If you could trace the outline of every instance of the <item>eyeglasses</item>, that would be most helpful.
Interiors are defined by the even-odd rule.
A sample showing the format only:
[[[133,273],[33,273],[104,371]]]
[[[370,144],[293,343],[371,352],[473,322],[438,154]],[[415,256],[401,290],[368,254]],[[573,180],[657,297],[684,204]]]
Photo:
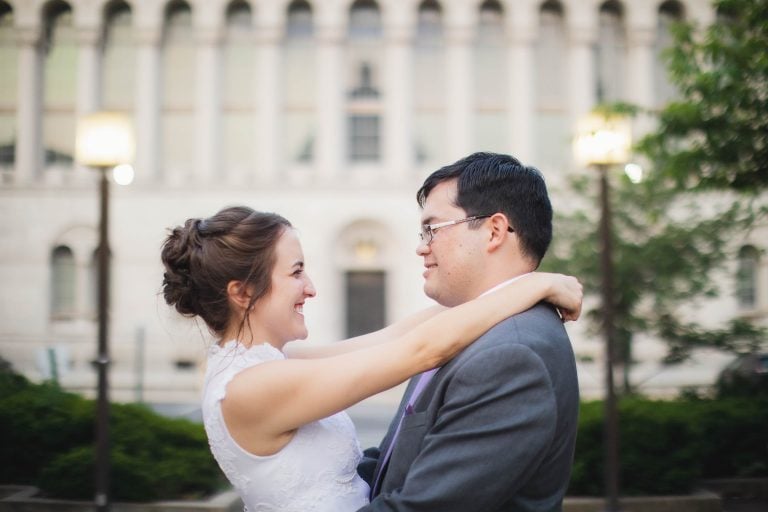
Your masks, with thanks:
[[[421,230],[419,236],[422,243],[426,243],[426,245],[430,245],[433,240],[434,234],[437,230],[446,227],[472,221],[490,217],[492,215],[481,215],[477,216],[473,216],[462,219],[442,222],[433,224],[425,224],[421,226]]]
[[[480,215],[468,217],[463,219],[448,221],[432,224],[425,224],[421,226],[421,230],[419,234],[419,237],[422,243],[426,243],[426,245],[430,245],[433,240],[435,232],[439,229],[458,224],[491,217],[493,214],[487,214],[485,215]],[[514,232],[514,230],[511,226],[506,230],[509,232]]]

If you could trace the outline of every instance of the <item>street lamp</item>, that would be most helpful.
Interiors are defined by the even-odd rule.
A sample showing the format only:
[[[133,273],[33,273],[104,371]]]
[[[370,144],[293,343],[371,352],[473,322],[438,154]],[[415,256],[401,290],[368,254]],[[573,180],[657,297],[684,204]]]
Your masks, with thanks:
[[[615,512],[619,510],[618,496],[619,492],[619,439],[618,416],[614,384],[613,365],[615,353],[615,338],[611,216],[608,172],[611,166],[628,162],[631,140],[631,135],[628,121],[624,116],[592,114],[579,123],[574,148],[576,159],[580,163],[596,167],[600,174],[600,199],[601,215],[600,222],[602,291],[603,331],[605,339],[605,374],[606,384],[604,433],[605,437],[605,465],[606,511]]]
[[[110,506],[109,493],[109,474],[110,470],[109,447],[109,428],[108,367],[110,362],[108,344],[109,280],[109,241],[108,237],[109,209],[109,185],[108,172],[117,165],[129,162],[133,159],[134,143],[131,125],[127,118],[117,113],[99,112],[82,117],[78,123],[76,137],[76,161],[85,166],[91,167],[98,171],[100,176],[100,213],[98,255],[98,353],[95,361],[98,373],[97,392],[95,482],[95,502],[98,511],[108,511]]]

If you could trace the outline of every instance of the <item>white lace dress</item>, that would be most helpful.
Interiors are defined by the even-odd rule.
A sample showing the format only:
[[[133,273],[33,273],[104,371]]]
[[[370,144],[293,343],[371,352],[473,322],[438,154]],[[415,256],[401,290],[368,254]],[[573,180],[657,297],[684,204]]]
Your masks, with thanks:
[[[344,412],[300,427],[291,441],[276,454],[269,456],[256,456],[242,449],[228,433],[221,412],[221,400],[225,397],[227,385],[238,372],[262,362],[283,359],[284,354],[267,343],[246,348],[233,340],[222,347],[216,345],[210,348],[202,404],[203,419],[212,453],[228,479],[239,493],[249,512],[273,511],[290,512],[353,512],[367,503],[368,485],[357,475],[356,468],[362,455],[353,424]]]

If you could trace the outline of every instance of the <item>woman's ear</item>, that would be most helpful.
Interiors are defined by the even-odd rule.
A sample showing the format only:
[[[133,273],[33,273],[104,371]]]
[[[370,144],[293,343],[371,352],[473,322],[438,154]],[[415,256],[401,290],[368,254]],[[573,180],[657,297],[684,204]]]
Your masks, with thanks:
[[[244,311],[250,306],[251,294],[247,286],[241,281],[237,281],[233,280],[228,283],[227,288],[227,294],[231,303],[238,308]]]

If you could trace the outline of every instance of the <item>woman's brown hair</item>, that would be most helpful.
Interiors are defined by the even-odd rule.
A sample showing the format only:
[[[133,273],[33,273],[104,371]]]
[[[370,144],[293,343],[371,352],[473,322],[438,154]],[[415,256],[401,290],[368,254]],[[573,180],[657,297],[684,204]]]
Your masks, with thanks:
[[[223,209],[208,219],[190,218],[181,226],[174,227],[162,245],[161,257],[165,270],[163,281],[163,293],[166,303],[185,316],[200,316],[215,335],[223,336],[232,319],[227,292],[228,282],[241,281],[252,294],[248,308],[252,307],[255,302],[269,292],[271,287],[271,275],[275,262],[275,246],[283,232],[292,226],[289,221],[278,214],[259,212],[245,206],[237,206]]]

